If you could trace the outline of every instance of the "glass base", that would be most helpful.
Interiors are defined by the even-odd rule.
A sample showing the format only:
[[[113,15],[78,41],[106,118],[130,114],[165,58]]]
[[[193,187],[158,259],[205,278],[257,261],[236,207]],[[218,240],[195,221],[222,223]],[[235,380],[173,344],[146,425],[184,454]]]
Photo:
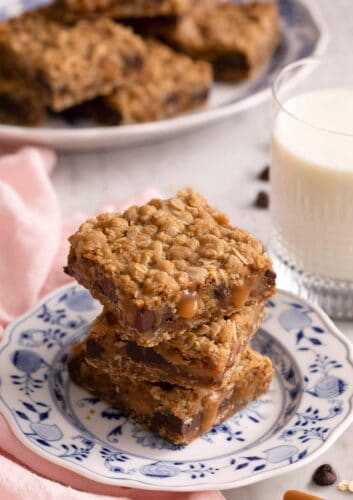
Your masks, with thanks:
[[[333,279],[305,272],[296,265],[290,257],[281,243],[281,239],[274,234],[272,238],[269,252],[274,263],[274,268],[277,274],[277,287],[288,290],[321,306],[330,317],[334,319],[345,320],[353,320],[353,282]]]

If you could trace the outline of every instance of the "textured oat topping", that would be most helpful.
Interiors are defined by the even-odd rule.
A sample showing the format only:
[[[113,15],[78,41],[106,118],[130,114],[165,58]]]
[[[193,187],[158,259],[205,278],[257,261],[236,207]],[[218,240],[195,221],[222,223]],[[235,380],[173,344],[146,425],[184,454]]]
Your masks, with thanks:
[[[17,71],[19,75],[30,80],[31,84],[37,85],[41,91],[43,101],[57,111],[89,98],[108,93],[117,85],[136,75],[142,69],[145,52],[145,46],[142,40],[129,29],[104,18],[99,18],[90,21],[84,20],[71,27],[67,27],[46,18],[42,11],[35,11],[0,25],[0,57],[2,68],[11,71]]]
[[[212,68],[207,62],[199,61],[194,61],[185,55],[177,53],[157,41],[149,40],[147,44],[147,54],[144,72],[136,81],[118,88],[112,94],[97,99],[90,103],[85,103],[81,111],[99,122],[111,125],[137,123],[161,119],[174,116],[184,111],[199,107],[205,104],[212,84]]]
[[[274,21],[277,16],[277,7],[275,3],[255,3],[242,5],[230,2],[217,4],[211,7],[207,4],[204,9],[202,4],[196,7],[191,14],[174,25],[176,30],[171,33],[171,37],[175,36],[175,41],[189,51],[207,53],[218,52],[222,50],[229,51],[236,49],[246,52],[254,47],[262,33],[268,33],[276,28]]]
[[[196,290],[211,286],[221,285],[216,291],[220,295],[228,293],[228,287],[241,286],[252,276],[271,269],[271,262],[264,250],[262,244],[245,230],[231,226],[226,216],[214,208],[209,206],[203,197],[191,189],[184,189],[176,197],[165,200],[156,199],[141,207],[132,206],[122,214],[112,213],[103,214],[82,224],[78,232],[70,238],[71,248],[68,265],[76,269],[77,273],[84,272],[93,276],[97,270],[113,281],[111,294],[129,296],[136,306],[151,309],[158,308],[170,301],[174,303],[179,302],[185,295],[190,296]],[[271,276],[271,287],[275,281]]]
[[[230,80],[249,76],[270,57],[279,41],[279,31],[278,10],[276,2],[241,4],[230,2],[218,2],[210,0],[204,0],[197,3],[189,13],[177,20],[166,22],[162,20],[147,24],[142,21],[136,24],[136,28],[151,34],[158,34],[166,41],[177,49],[194,57],[207,60],[213,63],[217,78]]]

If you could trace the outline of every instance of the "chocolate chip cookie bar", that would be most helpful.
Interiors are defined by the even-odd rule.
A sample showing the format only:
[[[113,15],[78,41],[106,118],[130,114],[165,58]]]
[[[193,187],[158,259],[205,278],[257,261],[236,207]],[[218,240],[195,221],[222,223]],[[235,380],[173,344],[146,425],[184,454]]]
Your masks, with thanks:
[[[136,76],[142,70],[146,51],[144,41],[129,29],[104,18],[80,21],[76,25],[67,27],[49,19],[40,11],[35,11],[9,21],[0,25],[0,58],[2,70],[16,74],[38,89],[44,104],[56,111],[60,111],[85,100],[109,93],[117,86]]]
[[[209,205],[203,197],[191,189],[184,189],[175,197],[166,200],[154,199],[142,207],[132,206],[123,213],[105,213],[84,223],[70,239],[71,245],[66,273],[74,277],[111,311],[119,331],[124,331],[125,339],[132,340],[145,347],[151,347],[168,340],[179,333],[233,314],[244,306],[262,302],[275,293],[275,276],[270,259],[264,250],[263,245],[246,231],[232,226],[225,215]]]
[[[101,15],[115,19],[163,16],[178,16],[183,14],[190,9],[193,0],[57,0],[55,7],[65,9],[65,17],[69,20],[74,20],[84,16],[94,16]]]
[[[251,306],[245,306],[240,312],[233,315],[230,319],[203,325],[195,329],[176,336],[166,342],[162,342],[153,348],[140,346],[136,343],[131,341],[124,341],[124,331],[117,332],[115,325],[110,322],[110,312],[104,312],[94,321],[86,341],[86,360],[88,364],[108,374],[111,378],[119,376],[126,376],[154,382],[167,382],[185,387],[220,387],[227,379],[233,367],[239,360],[245,346],[256,332],[264,314],[264,302]]]
[[[145,122],[164,119],[205,105],[212,85],[212,67],[206,62],[193,60],[187,56],[175,52],[163,44],[149,40],[147,44],[147,52],[145,70],[141,76],[135,81],[118,88],[110,95],[98,98],[88,103],[83,104],[79,112],[100,123],[107,125],[119,125]]]
[[[199,1],[191,11],[179,19],[170,21],[160,20],[148,23],[142,22],[136,24],[136,28],[148,33],[158,35],[165,41],[176,49],[193,57],[208,61],[213,64],[216,80],[235,81],[253,76],[271,56],[279,43],[279,20],[277,4],[275,2],[263,3],[238,4],[231,2],[224,2],[211,4],[206,0],[206,2]]]
[[[208,389],[188,389],[162,382],[158,383],[153,383],[122,376],[112,379],[98,368],[87,363],[85,356],[85,344],[79,344],[75,349],[73,357],[69,364],[70,375],[74,382],[107,402],[160,436],[175,444],[186,444],[198,437],[237,412],[251,402],[268,391],[273,373],[271,361],[267,357],[263,356],[248,348],[244,352],[239,364],[235,369],[228,383],[218,390]]]
[[[37,126],[43,123],[46,117],[46,111],[39,94],[34,89],[17,79],[0,75],[0,123],[14,125]]]

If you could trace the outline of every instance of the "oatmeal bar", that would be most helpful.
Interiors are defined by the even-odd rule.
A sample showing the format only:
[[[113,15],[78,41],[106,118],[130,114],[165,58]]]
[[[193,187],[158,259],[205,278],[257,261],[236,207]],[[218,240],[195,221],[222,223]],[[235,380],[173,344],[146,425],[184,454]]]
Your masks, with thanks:
[[[46,18],[39,10],[11,20],[0,25],[0,56],[1,66],[4,71],[15,72],[28,81],[28,85],[35,85],[41,94],[43,102],[55,111],[59,111],[85,100],[109,93],[117,86],[136,76],[142,70],[145,54],[145,45],[142,39],[128,28],[119,25],[108,19],[100,18],[90,21],[80,21],[75,26],[67,27]]]
[[[51,9],[56,9],[58,13],[60,11],[62,16],[66,22],[72,22],[83,17],[89,17],[101,15],[115,19],[133,18],[163,16],[178,16],[187,12],[191,7],[193,0],[57,0]]]
[[[195,58],[207,60],[213,64],[216,79],[228,81],[235,81],[251,77],[271,56],[279,42],[279,22],[278,9],[276,3],[262,3],[240,4],[229,2],[211,5],[200,2],[188,14],[175,21],[158,20],[147,24],[141,21],[134,27],[150,34],[158,35],[165,41],[175,48]]]
[[[275,274],[272,270],[272,264],[261,243],[246,231],[230,225],[225,215],[209,205],[203,197],[189,188],[178,193],[176,197],[165,200],[156,199],[141,207],[132,206],[122,214],[114,213],[103,214],[82,224],[78,231],[70,238],[71,246],[66,273],[74,277],[82,284],[113,313],[120,331],[124,330],[125,337],[147,347],[154,346],[171,338],[176,334],[235,313],[244,306],[258,303],[273,295],[275,288]]]
[[[154,382],[167,382],[185,387],[219,387],[225,382],[232,368],[238,361],[246,345],[257,330],[263,316],[264,302],[254,306],[245,306],[242,311],[233,315],[230,319],[203,325],[193,330],[177,335],[167,342],[163,342],[153,348],[140,346],[133,341],[123,341],[124,331],[117,332],[114,323],[110,323],[110,312],[103,312],[95,321],[86,340],[86,359],[87,363],[102,371],[107,372],[111,378],[121,375]]]
[[[209,430],[212,426],[220,423],[268,391],[271,382],[273,371],[271,362],[267,357],[263,356],[248,348],[244,352],[239,365],[235,368],[229,383],[218,390],[206,389],[188,389],[166,383],[152,383],[122,376],[112,379],[107,375],[85,361],[84,344],[79,344],[75,349],[75,353],[69,364],[70,375],[75,382],[131,417],[163,438],[176,444],[186,444]]]
[[[138,123],[164,119],[202,106],[206,103],[212,83],[212,68],[207,62],[199,61],[194,61],[187,56],[175,52],[166,46],[155,41],[147,41],[147,47],[148,51],[143,75],[134,82],[120,87],[107,96],[99,97],[88,103],[84,103],[81,110],[83,114],[101,123],[108,125],[114,125]]]
[[[37,126],[44,122],[46,115],[46,111],[39,94],[34,89],[17,79],[0,75],[0,122],[4,124],[31,126]]]

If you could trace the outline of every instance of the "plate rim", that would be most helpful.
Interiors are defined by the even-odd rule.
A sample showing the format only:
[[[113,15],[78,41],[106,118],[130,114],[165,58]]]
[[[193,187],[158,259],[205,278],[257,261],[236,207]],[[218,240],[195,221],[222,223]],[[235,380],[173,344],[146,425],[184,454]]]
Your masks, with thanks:
[[[123,141],[127,139],[136,140],[143,137],[163,136],[169,133],[175,134],[195,128],[199,126],[211,124],[255,106],[269,98],[271,94],[271,87],[267,87],[234,103],[220,105],[214,108],[205,109],[194,113],[186,114],[169,119],[146,123],[125,125],[121,127],[117,126],[98,126],[78,129],[40,128],[0,124],[0,134],[4,140],[18,141],[25,140],[33,144],[53,145],[67,149],[79,147],[82,142],[86,142],[104,136],[104,142],[116,139]],[[293,0],[304,6],[310,14],[317,27],[319,35],[315,47],[310,56],[323,54],[327,48],[330,38],[328,26],[319,6],[309,0]]]
[[[0,412],[17,439],[35,454],[59,467],[63,468],[101,484],[119,487],[128,487],[153,491],[175,491],[173,492],[227,490],[254,484],[260,481],[273,478],[300,468],[314,461],[329,449],[353,422],[353,411],[349,412],[344,419],[329,435],[320,447],[299,461],[281,466],[271,470],[260,472],[252,476],[225,483],[216,482],[202,486],[198,485],[181,486],[177,488],[162,484],[157,485],[137,483],[131,485],[128,478],[116,479],[104,478],[93,471],[89,471],[74,463],[62,461],[57,457],[49,454],[44,450],[28,440],[23,439],[23,434],[12,413],[0,395]],[[346,358],[353,368],[353,343],[339,329],[322,309],[308,300],[286,290],[277,289],[277,294],[293,299],[311,308],[315,314],[319,317],[329,332],[341,342],[346,350]],[[46,295],[24,314],[8,325],[4,331],[5,341],[0,343],[0,354],[10,342],[13,331],[16,326],[30,317],[36,309],[56,295],[73,286],[74,282],[69,282]],[[351,410],[353,405],[353,395],[350,399]]]

